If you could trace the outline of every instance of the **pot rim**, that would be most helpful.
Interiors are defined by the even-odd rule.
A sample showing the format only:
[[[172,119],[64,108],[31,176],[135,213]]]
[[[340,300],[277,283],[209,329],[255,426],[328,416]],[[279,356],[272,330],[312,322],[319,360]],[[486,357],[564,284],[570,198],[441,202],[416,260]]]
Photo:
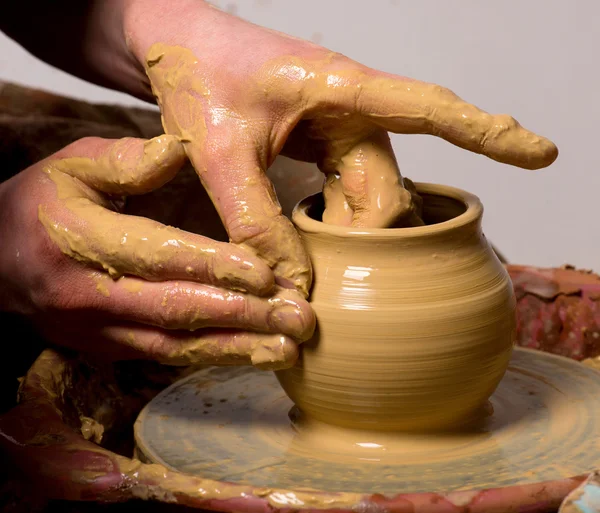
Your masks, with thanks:
[[[390,237],[395,239],[420,237],[442,233],[465,226],[480,220],[483,214],[483,206],[480,199],[475,195],[459,188],[441,184],[421,182],[415,182],[414,185],[419,193],[441,196],[456,200],[464,204],[466,208],[465,212],[446,221],[430,225],[398,228],[363,228],[334,225],[315,220],[308,215],[308,210],[314,203],[316,198],[323,194],[320,192],[306,197],[295,206],[292,213],[292,220],[295,226],[300,230],[307,233],[319,233],[348,238]]]

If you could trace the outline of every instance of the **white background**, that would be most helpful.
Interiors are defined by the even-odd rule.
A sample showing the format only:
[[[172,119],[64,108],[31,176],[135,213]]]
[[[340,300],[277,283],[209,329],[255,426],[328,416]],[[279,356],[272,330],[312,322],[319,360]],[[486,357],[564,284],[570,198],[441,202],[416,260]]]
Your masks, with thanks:
[[[600,230],[596,227],[600,217],[599,121],[600,117],[599,59],[600,43],[600,2],[596,0],[506,0],[498,1],[460,0],[223,0],[212,2],[258,24],[312,40],[375,68],[441,84],[487,111],[514,115],[523,125],[552,139],[559,147],[560,157],[549,169],[532,172],[496,163],[429,136],[393,136],[393,142],[403,174],[416,180],[437,182],[462,187],[480,196],[485,206],[484,226],[487,235],[512,262],[552,267],[567,263],[600,271]],[[10,80],[93,101],[140,104],[138,100],[82,82],[36,60],[0,34],[0,78]]]

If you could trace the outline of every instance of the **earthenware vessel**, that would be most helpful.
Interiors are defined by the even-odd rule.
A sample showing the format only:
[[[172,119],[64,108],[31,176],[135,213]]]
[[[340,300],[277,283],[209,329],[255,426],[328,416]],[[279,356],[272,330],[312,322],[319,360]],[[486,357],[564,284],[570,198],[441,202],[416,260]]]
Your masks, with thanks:
[[[314,269],[314,283],[310,299],[317,316],[318,325],[314,337],[303,345],[301,358],[295,367],[276,373],[280,384],[305,418],[347,428],[382,431],[420,431],[449,429],[469,422],[481,412],[507,370],[516,334],[515,297],[509,276],[482,232],[483,205],[475,195],[442,184],[415,184],[423,199],[423,217],[427,226],[395,229],[361,229],[329,225],[320,221],[324,206],[321,193],[311,196],[299,203],[291,216],[311,256]]]

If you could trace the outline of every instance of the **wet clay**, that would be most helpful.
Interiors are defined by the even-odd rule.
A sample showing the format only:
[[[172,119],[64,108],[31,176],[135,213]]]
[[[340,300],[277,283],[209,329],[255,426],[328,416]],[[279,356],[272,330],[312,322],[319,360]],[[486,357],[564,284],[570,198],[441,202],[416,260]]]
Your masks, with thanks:
[[[132,495],[143,500],[158,500],[169,503],[185,503],[186,498],[193,505],[194,499],[206,502],[208,508],[213,501],[245,501],[249,497],[264,498],[270,507],[278,509],[330,509],[334,511],[355,507],[363,502],[364,495],[356,493],[324,493],[318,490],[313,491],[309,490],[296,491],[279,489],[274,489],[268,486],[259,487],[243,484],[220,482],[210,479],[203,479],[199,483],[198,479],[181,473],[157,463],[142,463],[143,458],[131,460],[120,456],[115,456],[116,465],[124,476],[135,476],[135,480],[144,484],[156,482],[168,482],[169,486],[167,490],[156,486],[139,486]]]
[[[412,194],[405,188],[388,134],[384,131],[377,129],[356,143],[348,143],[348,134],[340,133],[338,141],[329,140],[327,153],[319,167],[327,176],[324,187],[325,209],[323,215],[323,222],[338,225],[381,228],[390,227],[415,226],[423,224],[417,213]]]
[[[262,369],[272,370],[292,365],[298,357],[297,342],[307,339],[314,329],[314,315],[305,303],[300,304],[297,291],[274,286],[270,270],[246,251],[140,217],[120,214],[113,200],[114,194],[146,191],[164,181],[166,175],[172,176],[184,157],[180,144],[174,136],[162,136],[143,145],[138,141],[120,140],[95,159],[71,158],[49,161],[42,169],[56,189],[56,197],[38,208],[39,220],[51,239],[64,254],[98,270],[89,271],[89,287],[100,295],[99,307],[114,311],[116,305],[123,305],[119,314],[123,320],[169,329],[193,331],[207,327],[198,335],[162,335],[159,344],[149,331],[140,325],[134,329],[112,327],[109,335],[126,349],[146,354],[148,344],[154,344],[153,358],[169,365],[194,365],[201,363],[220,365],[250,364]],[[137,295],[144,309],[132,307],[132,295]],[[240,325],[245,326],[250,332],[236,332]],[[247,290],[264,296],[247,295]],[[153,288],[152,281],[162,282]]]
[[[81,432],[83,437],[87,440],[91,440],[95,443],[100,444],[102,440],[104,432],[104,426],[97,421],[89,417],[85,416],[80,416],[81,426]]]
[[[301,359],[295,367],[276,373],[286,393],[304,414],[313,420],[346,428],[380,431],[404,431],[421,432],[450,428],[464,423],[479,411],[493,392],[507,369],[516,335],[515,298],[509,276],[481,232],[482,204],[473,195],[454,188],[429,184],[416,184],[417,189],[423,198],[423,216],[428,226],[392,229],[363,229],[329,225],[320,221],[318,195],[300,203],[292,217],[312,258],[316,280],[310,301],[318,320],[318,332],[303,346]]]
[[[185,153],[181,144],[175,137],[164,135],[145,141],[142,145],[136,144],[137,140],[130,138],[123,138],[116,141],[104,152],[97,158],[69,157],[52,161],[52,168],[77,178],[95,190],[115,195],[138,195],[150,192],[168,183],[180,169],[185,160]]]

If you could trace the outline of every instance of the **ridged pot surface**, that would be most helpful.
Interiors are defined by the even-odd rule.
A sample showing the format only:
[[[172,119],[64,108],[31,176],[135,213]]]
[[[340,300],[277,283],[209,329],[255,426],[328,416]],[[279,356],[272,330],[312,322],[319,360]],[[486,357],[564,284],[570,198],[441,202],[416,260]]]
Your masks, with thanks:
[[[331,424],[357,429],[415,431],[446,428],[465,421],[482,409],[504,375],[512,352],[516,328],[514,292],[508,275],[481,231],[482,206],[478,198],[462,190],[435,184],[416,184],[424,200],[424,217],[428,226],[394,229],[359,229],[327,225],[321,222],[322,195],[312,196],[301,202],[294,211],[293,220],[306,245],[314,267],[314,284],[311,294],[311,303],[317,315],[317,330],[312,340],[303,344],[301,359],[292,369],[276,372],[283,389],[306,416]]]

